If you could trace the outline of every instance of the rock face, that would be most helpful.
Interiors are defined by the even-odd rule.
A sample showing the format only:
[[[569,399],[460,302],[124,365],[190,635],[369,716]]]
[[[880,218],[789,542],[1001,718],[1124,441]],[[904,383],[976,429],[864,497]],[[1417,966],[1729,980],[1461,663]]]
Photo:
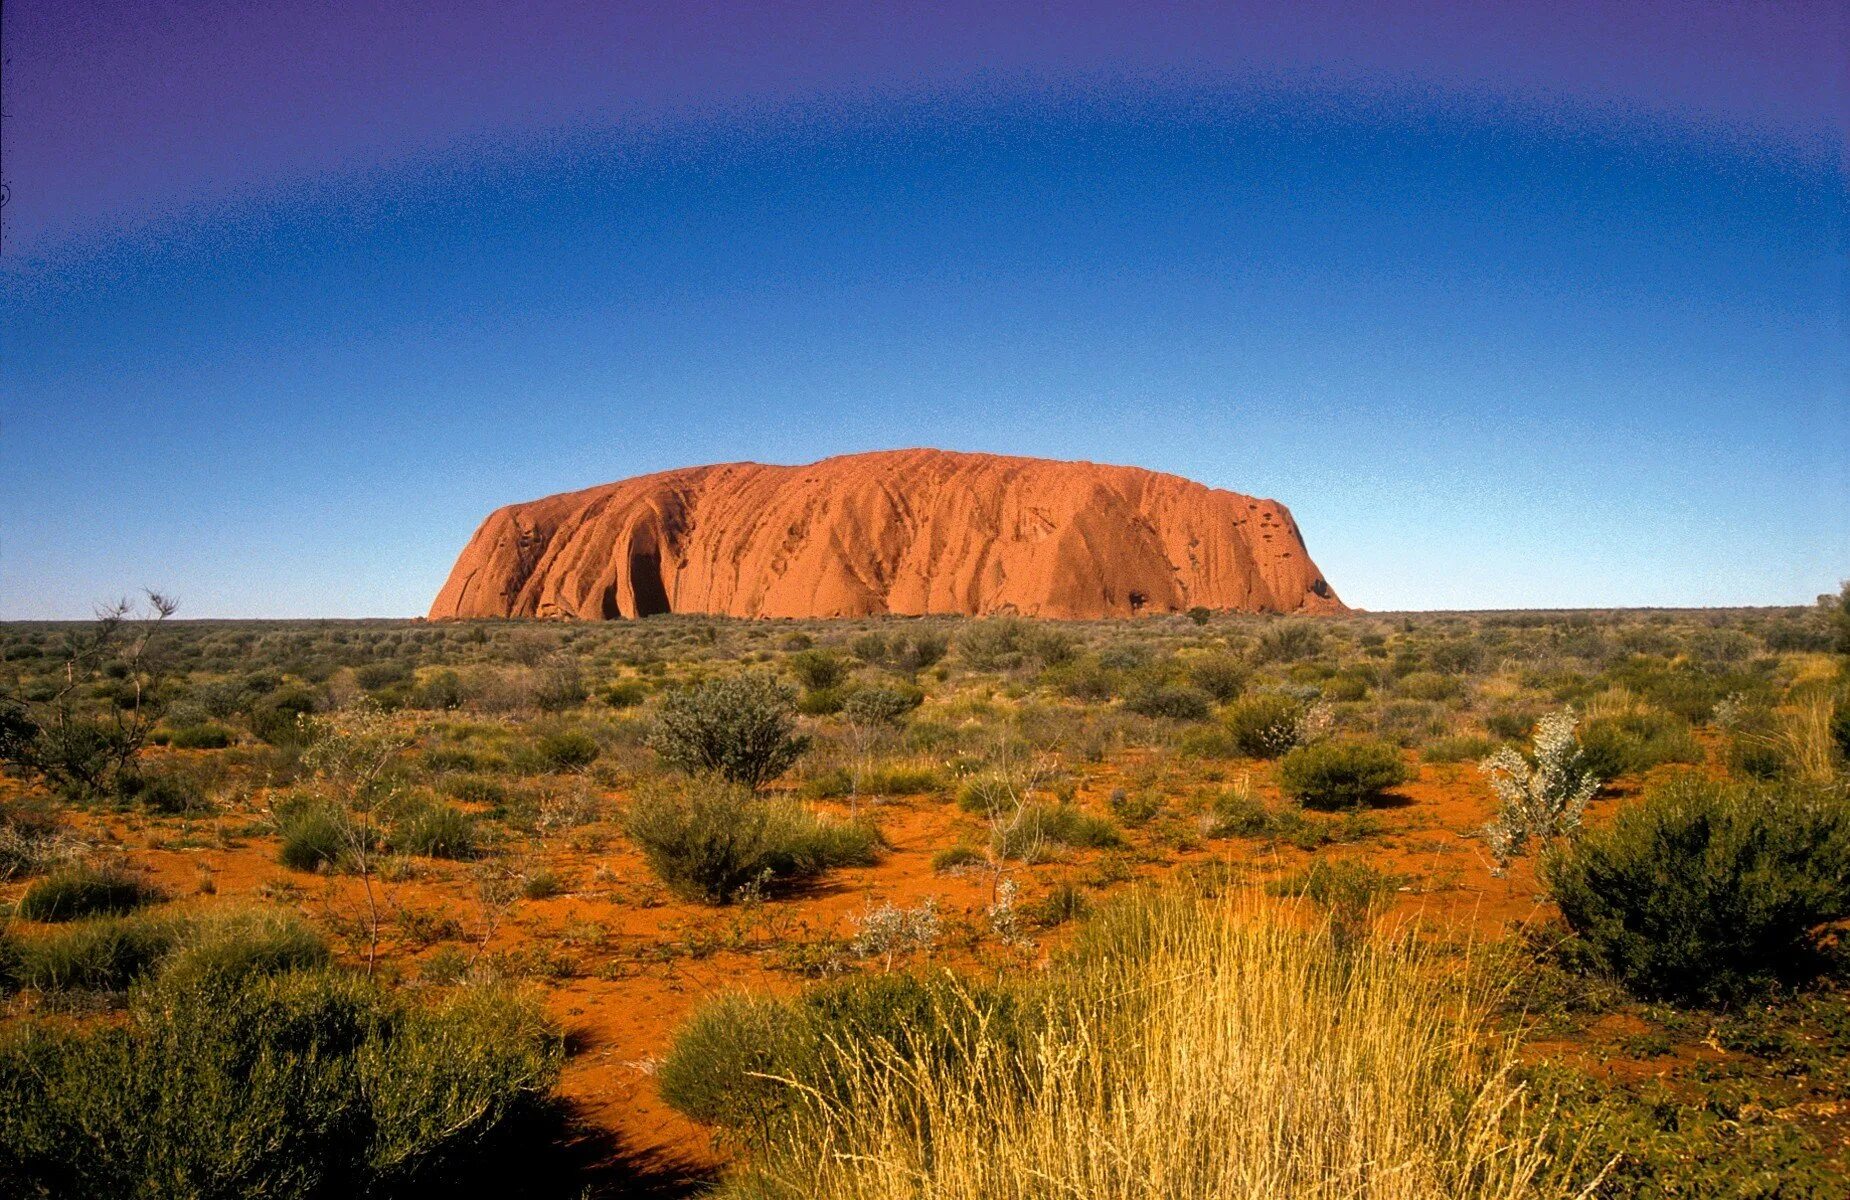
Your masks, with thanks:
[[[769,617],[1012,613],[1053,618],[1091,618],[1185,611],[1192,607],[1260,612],[1341,612],[1344,608],[1309,556],[1285,506],[1136,468],[918,449],[841,456],[804,466],[729,464],[674,470],[501,508],[488,517],[465,548],[431,609],[431,618],[520,617],[603,619],[680,612]]]

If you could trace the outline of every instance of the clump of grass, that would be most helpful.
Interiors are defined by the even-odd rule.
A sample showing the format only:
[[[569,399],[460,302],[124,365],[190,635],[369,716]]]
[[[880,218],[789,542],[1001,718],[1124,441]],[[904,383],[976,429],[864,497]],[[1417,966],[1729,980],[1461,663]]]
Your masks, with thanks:
[[[1433,740],[1422,747],[1422,758],[1428,763],[1444,763],[1477,762],[1490,755],[1497,749],[1497,742],[1490,738],[1471,735],[1456,735]]]
[[[249,909],[213,913],[194,920],[183,928],[172,951],[161,962],[162,979],[201,985],[206,978],[234,980],[325,966],[330,956],[324,939],[295,914],[271,909]]]
[[[77,864],[63,868],[34,882],[20,899],[17,914],[28,919],[48,922],[67,921],[104,914],[117,915],[129,912],[161,898],[159,890],[119,867]]]
[[[1105,930],[1044,982],[1009,985],[1020,1016],[982,1019],[1002,1006],[993,989],[919,1010],[892,1005],[897,1026],[863,1031],[832,1022],[828,1066],[792,1069],[783,1050],[753,1058],[788,1026],[781,1005],[741,1013],[729,1043],[739,1055],[719,1079],[746,1079],[759,1088],[752,1111],[726,1117],[770,1132],[727,1194],[870,1200],[928,1195],[946,1200],[1020,1200],[1051,1195],[1248,1200],[1366,1195],[1383,1200],[1540,1200],[1574,1194],[1569,1168],[1550,1158],[1540,1117],[1524,1107],[1512,1045],[1490,1034],[1487,988],[1478,976],[1434,969],[1433,953],[1411,940],[1378,937],[1340,948],[1328,929],[1304,930],[1241,899],[1187,903],[1146,898],[1106,910]],[[724,1105],[742,1099],[737,1089],[712,1087],[704,1093]]]
[[[999,858],[1038,862],[1054,847],[1109,848],[1123,845],[1123,839],[1118,827],[1111,820],[1086,813],[1071,804],[1030,803],[998,818],[992,832],[992,849]]]
[[[85,921],[56,932],[18,940],[15,949],[14,979],[19,986],[46,993],[111,993],[124,991],[136,980],[151,972],[178,943],[184,928],[171,918],[141,913],[133,916]]]
[[[1687,722],[1669,713],[1647,710],[1641,710],[1622,715],[1589,720],[1580,732],[1585,767],[1596,778],[1609,781],[1628,774],[1636,774],[1666,763],[1699,764],[1705,760],[1703,750],[1694,737]]]
[[[624,831],[639,845],[654,872],[671,890],[686,898],[724,905],[746,889],[813,876],[833,867],[869,864],[876,860],[881,843],[878,832],[866,824],[830,821],[789,800],[760,797],[746,788],[705,778],[678,789],[662,789],[647,793],[633,805],[624,818]]]
[[[480,839],[475,818],[452,805],[433,803],[418,806],[399,820],[391,832],[391,846],[398,852],[442,859],[463,860],[474,858],[478,852]]]
[[[724,995],[704,1005],[682,1026],[656,1077],[663,1097],[675,1110],[756,1146],[767,1147],[802,1107],[797,1088],[846,1099],[854,1090],[860,1055],[876,1045],[912,1061],[955,1062],[980,1029],[994,1051],[1007,1052],[1023,1047],[1040,1019],[1036,998],[1019,989],[967,983],[947,974],[915,975],[896,973],[846,979],[813,987],[793,999],[776,1000],[743,994]]]
[[[350,855],[357,832],[350,818],[332,805],[306,802],[283,809],[279,818],[280,843],[278,857],[281,864],[294,870],[311,871],[335,869]]]
[[[1280,785],[1287,793],[1307,805],[1326,808],[1355,807],[1377,800],[1386,792],[1411,777],[1396,747],[1385,743],[1364,741],[1334,741],[1302,746],[1292,750],[1281,762],[1279,772]]]
[[[935,852],[931,860],[932,869],[938,873],[951,873],[985,864],[989,860],[979,849],[968,845],[957,845]]]

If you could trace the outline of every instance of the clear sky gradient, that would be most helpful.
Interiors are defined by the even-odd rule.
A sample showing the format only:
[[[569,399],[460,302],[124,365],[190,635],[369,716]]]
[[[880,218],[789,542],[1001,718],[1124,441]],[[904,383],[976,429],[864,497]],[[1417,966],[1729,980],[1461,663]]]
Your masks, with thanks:
[[[496,505],[674,466],[729,460],[788,462],[910,444],[1137,464],[1284,501],[1342,597],[1369,609],[1803,603],[1850,573],[1844,20],[1833,4],[762,5],[30,3],[6,5],[6,223],[0,281],[0,617],[67,617],[143,585],[176,593],[191,616],[418,615],[479,520]]]

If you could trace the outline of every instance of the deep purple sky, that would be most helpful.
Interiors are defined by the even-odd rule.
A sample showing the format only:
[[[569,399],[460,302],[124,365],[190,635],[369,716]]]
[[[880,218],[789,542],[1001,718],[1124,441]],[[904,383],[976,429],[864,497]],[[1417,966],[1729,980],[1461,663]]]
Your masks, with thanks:
[[[979,82],[1121,80],[1153,77],[1301,83],[1344,89],[1409,85],[1535,105],[1571,104],[1682,123],[1811,155],[1842,153],[1843,7],[1828,0],[1777,3],[1560,0],[1522,5],[1382,2],[1008,4],[991,1],[934,3],[513,3],[497,0],[178,3],[158,0],[14,0],[6,5],[6,177],[12,188],[7,247],[36,254],[70,235],[144,220],[178,206],[287,185],[331,171],[366,172],[477,140],[514,141],[589,124],[657,120],[693,110],[927,91]]]
[[[1341,3],[821,4],[11,0],[5,5],[6,233],[0,258],[0,617],[69,617],[143,585],[181,596],[186,616],[407,615],[423,611],[471,529],[497,505],[696,462],[785,462],[908,444],[1135,464],[1287,502],[1320,566],[1348,603],[1376,609],[1805,603],[1850,572],[1850,273],[1842,3]]]

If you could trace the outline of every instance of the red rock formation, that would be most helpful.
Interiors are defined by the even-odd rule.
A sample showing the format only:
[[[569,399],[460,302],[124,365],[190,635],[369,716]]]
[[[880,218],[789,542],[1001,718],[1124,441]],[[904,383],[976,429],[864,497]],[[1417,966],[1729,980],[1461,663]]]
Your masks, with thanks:
[[[431,609],[431,618],[521,617],[617,618],[690,611],[752,618],[948,613],[1084,618],[1208,609],[1272,612],[1341,612],[1344,608],[1308,556],[1295,523],[1284,506],[1142,469],[919,449],[842,456],[803,466],[728,464],[670,471],[502,508],[489,516],[467,545]]]

